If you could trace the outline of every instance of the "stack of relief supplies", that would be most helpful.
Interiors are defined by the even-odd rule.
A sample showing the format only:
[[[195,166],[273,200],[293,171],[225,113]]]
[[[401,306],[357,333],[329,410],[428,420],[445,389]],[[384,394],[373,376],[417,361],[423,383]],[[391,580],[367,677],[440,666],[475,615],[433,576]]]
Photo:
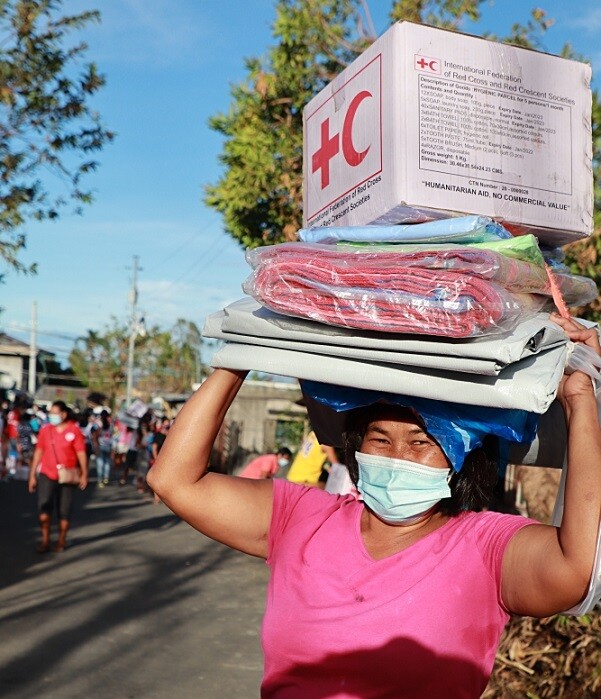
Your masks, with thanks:
[[[580,307],[598,296],[594,281],[571,274],[557,250],[542,251],[533,235],[514,237],[494,220],[479,216],[463,216],[410,225],[317,228],[300,230],[299,241],[249,250],[246,258],[253,271],[242,287],[247,297],[208,317],[202,334],[226,342],[213,358],[213,367],[251,369],[306,380],[480,406],[523,410],[539,414],[546,413],[555,396],[570,350],[565,333],[548,319],[557,302]]]

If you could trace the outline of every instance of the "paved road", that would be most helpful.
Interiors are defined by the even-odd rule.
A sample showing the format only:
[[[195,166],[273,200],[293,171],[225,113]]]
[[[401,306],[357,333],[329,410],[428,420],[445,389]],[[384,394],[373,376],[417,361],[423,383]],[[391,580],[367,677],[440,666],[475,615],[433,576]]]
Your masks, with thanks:
[[[112,485],[100,491],[93,482],[77,499],[70,545],[63,553],[36,554],[35,545],[38,536],[34,497],[29,495],[24,482],[0,482],[0,696],[12,698],[65,699],[131,699],[217,699],[235,697],[257,697],[262,668],[259,631],[264,604],[267,569],[264,562],[236,553],[202,536],[174,516],[164,505],[154,505],[149,497],[137,494],[133,486]]]

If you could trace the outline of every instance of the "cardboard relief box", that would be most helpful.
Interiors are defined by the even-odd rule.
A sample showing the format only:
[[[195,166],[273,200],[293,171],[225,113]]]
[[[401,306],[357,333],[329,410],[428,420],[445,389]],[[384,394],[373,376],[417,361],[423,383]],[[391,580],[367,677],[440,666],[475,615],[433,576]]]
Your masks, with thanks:
[[[590,67],[586,64],[471,36],[405,22],[395,24],[311,101],[304,110],[304,222],[306,227],[416,222],[462,213],[486,215],[506,223],[516,233],[532,232],[549,245],[560,245],[590,235],[593,225],[593,205]]]

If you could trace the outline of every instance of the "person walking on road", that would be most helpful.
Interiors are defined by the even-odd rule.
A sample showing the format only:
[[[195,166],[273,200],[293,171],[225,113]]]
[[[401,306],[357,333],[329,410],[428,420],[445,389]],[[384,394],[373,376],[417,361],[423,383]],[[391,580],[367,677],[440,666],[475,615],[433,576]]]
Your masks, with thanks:
[[[82,491],[88,486],[88,468],[85,439],[79,427],[70,417],[68,408],[63,401],[55,401],[51,406],[48,424],[43,426],[40,431],[30,468],[28,487],[30,493],[37,491],[39,521],[41,530],[41,541],[37,548],[38,553],[47,553],[50,549],[50,533],[53,510],[57,508],[59,520],[59,534],[54,550],[60,552],[65,549],[67,534],[69,529],[74,493],[78,486]],[[78,466],[81,472],[79,485],[59,483],[59,469],[76,469]]]
[[[137,470],[138,453],[141,443],[141,431],[139,427],[135,428],[127,426],[126,429],[126,433],[128,438],[127,442],[128,446],[121,476],[118,484],[122,486],[129,483],[129,473]]]
[[[17,429],[18,436],[17,439],[17,452],[18,454],[17,467],[29,467],[33,454],[35,434],[30,422],[30,414],[23,412],[20,417]]]
[[[266,479],[274,477],[280,469],[286,468],[290,463],[292,457],[292,453],[287,447],[282,447],[274,454],[266,454],[252,459],[242,470],[239,475],[241,477],[255,479]]]
[[[163,445],[167,437],[172,421],[165,417],[157,427],[151,443],[151,451],[150,468],[154,464]],[[161,501],[158,495],[152,491],[154,504],[160,504]]]
[[[100,415],[100,427],[94,434],[96,450],[96,466],[98,487],[103,488],[109,484],[112,461],[113,430],[109,413],[104,409]]]

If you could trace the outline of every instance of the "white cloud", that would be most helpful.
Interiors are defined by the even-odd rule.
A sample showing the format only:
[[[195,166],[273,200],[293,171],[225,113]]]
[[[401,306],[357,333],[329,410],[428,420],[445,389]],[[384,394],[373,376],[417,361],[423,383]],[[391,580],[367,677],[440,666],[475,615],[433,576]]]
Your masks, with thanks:
[[[93,49],[94,59],[103,63],[119,61],[132,64],[149,63],[156,67],[174,65],[198,56],[199,50],[204,48],[207,52],[211,34],[214,30],[199,3],[178,0],[176,4],[167,0],[114,0],[109,3],[94,4],[91,0],[75,0],[74,7],[78,11],[89,9],[100,9],[102,22],[98,25],[90,25],[87,30],[93,38],[89,42]]]
[[[601,30],[601,7],[591,8],[589,10],[585,10],[583,14],[580,12],[566,23],[570,26],[586,30],[586,32],[591,33]]]
[[[139,288],[139,307],[145,318],[147,327],[157,325],[166,329],[180,317],[195,322],[201,329],[207,315],[219,311],[225,306],[240,298],[243,294],[238,283],[209,286],[205,283],[200,284],[177,282],[166,280],[140,281]]]
[[[125,0],[125,4],[136,18],[136,25],[141,29],[145,29],[150,37],[154,40],[155,46],[175,48],[188,48],[194,45],[205,33],[202,29],[202,24],[198,22],[198,15],[194,12],[187,13],[186,3],[179,3],[175,12],[173,2],[169,0],[153,0],[152,4],[145,0]]]
[[[590,57],[591,64],[593,69],[593,75],[595,75],[601,71],[601,51],[594,54]]]

